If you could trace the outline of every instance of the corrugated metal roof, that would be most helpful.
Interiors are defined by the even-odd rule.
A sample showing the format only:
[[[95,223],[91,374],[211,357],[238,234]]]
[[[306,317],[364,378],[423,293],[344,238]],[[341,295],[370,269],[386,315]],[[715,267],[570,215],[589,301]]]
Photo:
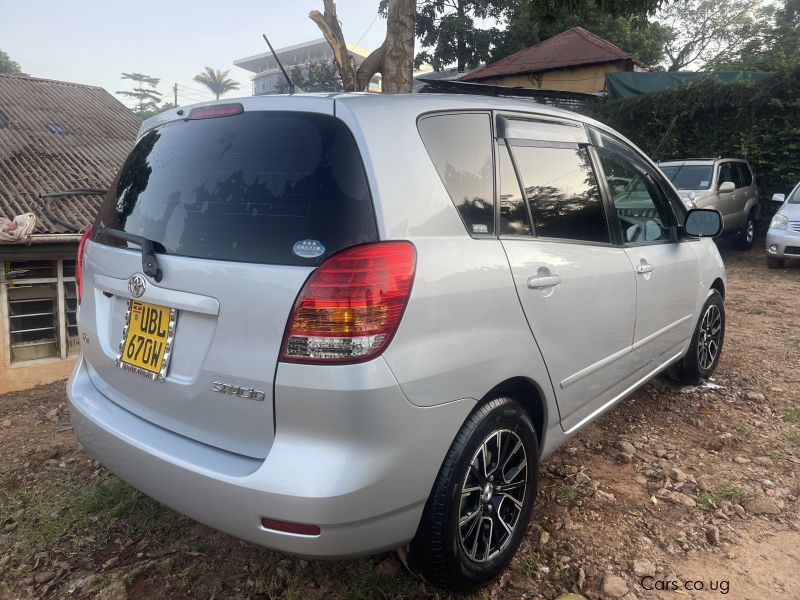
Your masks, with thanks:
[[[38,196],[44,193],[80,188],[108,188],[133,145],[141,120],[105,90],[98,87],[20,76],[0,75],[0,112],[9,122],[0,128],[0,216],[11,218],[21,213],[34,212],[39,222],[33,234],[66,233],[70,230],[49,219]],[[92,223],[102,198],[95,196],[74,196],[54,200],[51,205],[54,214],[82,229]]]
[[[618,47],[580,27],[575,27],[550,38],[539,44],[525,49],[463,76],[460,80],[467,81],[477,80],[494,77],[540,72],[569,67],[625,60],[629,60],[643,66],[641,62]]]

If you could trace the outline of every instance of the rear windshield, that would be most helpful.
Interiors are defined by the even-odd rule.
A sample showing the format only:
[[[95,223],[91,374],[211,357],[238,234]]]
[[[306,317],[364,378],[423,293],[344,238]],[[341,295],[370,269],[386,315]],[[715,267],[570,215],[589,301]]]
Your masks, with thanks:
[[[711,187],[713,171],[712,165],[671,165],[669,166],[660,166],[661,170],[677,189],[682,190],[705,190]]]
[[[350,245],[377,240],[377,230],[368,186],[361,158],[353,137],[344,124],[331,116],[308,113],[260,111],[216,118],[172,122],[148,132],[137,143],[106,198],[94,228],[94,240],[111,245],[127,245],[103,233],[104,228],[117,229],[155,241],[157,250],[168,254],[209,259],[289,265],[316,265],[329,255]]]

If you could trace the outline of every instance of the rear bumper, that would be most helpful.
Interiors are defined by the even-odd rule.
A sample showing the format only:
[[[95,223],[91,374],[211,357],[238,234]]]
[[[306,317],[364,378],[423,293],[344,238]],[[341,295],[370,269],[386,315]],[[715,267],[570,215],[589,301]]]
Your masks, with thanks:
[[[767,255],[776,258],[800,258],[800,233],[785,230],[769,229],[766,238],[766,247]]]
[[[383,359],[341,368],[281,364],[276,382],[276,436],[268,458],[256,459],[227,452],[170,432],[128,412],[101,394],[93,385],[83,358],[79,359],[67,386],[75,432],[88,451],[119,477],[160,502],[200,522],[243,539],[283,552],[312,557],[343,557],[377,552],[401,546],[414,536],[426,500],[450,444],[475,402],[469,399],[421,409],[406,401]],[[319,536],[305,536],[263,529],[260,517],[320,526]],[[356,375],[360,390],[345,389],[342,384]],[[309,383],[309,368],[314,369],[313,388]],[[364,389],[367,382],[374,386],[370,394]]]

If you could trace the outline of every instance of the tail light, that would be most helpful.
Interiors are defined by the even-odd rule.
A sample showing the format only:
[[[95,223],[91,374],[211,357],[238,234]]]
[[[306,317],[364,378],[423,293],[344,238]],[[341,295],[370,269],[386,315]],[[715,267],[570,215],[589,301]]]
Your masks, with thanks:
[[[80,304],[82,298],[83,276],[83,263],[85,246],[93,227],[89,225],[84,232],[80,240],[77,253],[75,268],[75,279],[78,303]]]
[[[416,253],[413,244],[404,241],[368,243],[346,249],[329,258],[312,273],[300,293],[288,321],[281,357],[283,361],[310,363],[353,363],[370,359],[381,353],[393,336],[400,322],[411,291],[415,270]]]

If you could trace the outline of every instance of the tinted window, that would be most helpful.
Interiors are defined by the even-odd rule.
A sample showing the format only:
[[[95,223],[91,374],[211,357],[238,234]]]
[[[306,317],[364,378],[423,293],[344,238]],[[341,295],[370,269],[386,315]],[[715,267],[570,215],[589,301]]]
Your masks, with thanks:
[[[682,190],[705,190],[711,187],[713,168],[711,165],[671,165],[669,166],[660,166],[661,170],[677,189]]]
[[[623,241],[629,243],[649,242],[672,239],[671,227],[673,218],[666,196],[657,181],[656,174],[636,153],[603,134],[597,151],[606,177],[620,226]]]
[[[533,218],[535,234],[541,237],[557,238],[596,242],[610,242],[603,206],[587,150],[583,148],[562,148],[526,146],[514,146],[513,150]]]
[[[328,255],[347,246],[377,239],[376,225],[364,169],[352,135],[341,122],[327,115],[280,112],[247,112],[235,116],[174,122],[148,132],[137,144],[122,169],[101,210],[94,230],[97,241],[117,245],[121,244],[101,232],[106,226],[148,238],[162,245],[168,254],[223,260],[315,266]],[[301,240],[315,240],[325,246],[322,256],[306,259],[294,253],[293,246]]]
[[[753,180],[752,173],[749,167],[746,163],[738,163],[738,167],[741,175],[741,180],[742,186],[747,187],[752,185]]]
[[[722,163],[720,166],[718,185],[727,182],[733,182],[736,188],[742,187],[741,175],[735,163]]]
[[[531,235],[531,227],[527,208],[523,200],[521,191],[507,147],[503,143],[499,148],[499,163],[500,225],[502,234],[513,235]]]
[[[494,234],[492,137],[489,114],[464,113],[439,115],[424,118],[419,121],[419,131],[428,153],[452,200],[459,212],[469,232],[473,234]]]

